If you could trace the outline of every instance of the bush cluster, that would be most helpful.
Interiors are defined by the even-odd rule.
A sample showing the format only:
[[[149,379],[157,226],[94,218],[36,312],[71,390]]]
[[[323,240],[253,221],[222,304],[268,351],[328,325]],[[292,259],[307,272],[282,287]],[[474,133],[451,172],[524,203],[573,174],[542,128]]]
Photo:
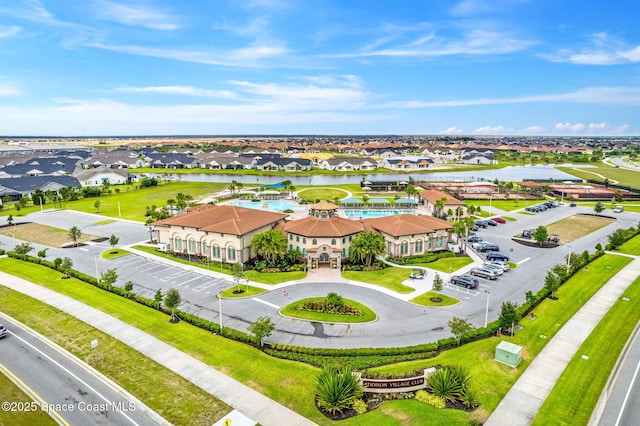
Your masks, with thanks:
[[[457,255],[455,253],[448,251],[438,252],[430,253],[422,255],[415,255],[400,257],[387,257],[387,261],[397,264],[403,265],[407,265],[419,263],[430,263],[435,261],[439,259],[446,258],[454,257]]]

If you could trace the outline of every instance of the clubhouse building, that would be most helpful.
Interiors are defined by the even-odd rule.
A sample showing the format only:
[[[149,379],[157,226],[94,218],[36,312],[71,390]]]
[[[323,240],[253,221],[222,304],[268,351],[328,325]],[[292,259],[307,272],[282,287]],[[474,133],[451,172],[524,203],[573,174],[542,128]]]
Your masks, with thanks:
[[[377,231],[384,237],[387,255],[397,257],[447,250],[451,235],[452,224],[444,220],[424,215],[405,214],[358,220],[347,219],[337,216],[338,206],[327,202],[320,202],[310,207],[309,216],[299,220],[290,220],[286,214],[226,205],[202,205],[191,209],[186,213],[156,222],[157,242],[169,251],[205,257],[210,260],[231,263],[248,261],[256,256],[251,247],[252,238],[257,234],[272,229],[282,230],[286,236],[289,250],[299,249],[307,260],[309,268],[328,267],[340,269],[343,259],[348,257],[351,243],[354,237],[365,231]]]

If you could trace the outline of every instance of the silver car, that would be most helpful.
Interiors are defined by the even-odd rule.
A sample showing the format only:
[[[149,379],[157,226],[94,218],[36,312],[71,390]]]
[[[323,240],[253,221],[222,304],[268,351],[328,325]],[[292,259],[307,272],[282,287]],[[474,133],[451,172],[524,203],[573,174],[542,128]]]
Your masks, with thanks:
[[[487,264],[491,264],[499,266],[503,269],[504,272],[506,272],[510,270],[510,267],[506,262],[502,261],[497,260],[493,261],[484,263]]]
[[[504,269],[500,266],[492,263],[493,262],[486,262],[482,267],[482,268],[494,270],[498,276],[502,275],[504,273]]]
[[[470,271],[470,274],[476,276],[492,280],[494,280],[498,278],[498,273],[494,270],[490,268],[480,267],[476,268],[472,268]]]

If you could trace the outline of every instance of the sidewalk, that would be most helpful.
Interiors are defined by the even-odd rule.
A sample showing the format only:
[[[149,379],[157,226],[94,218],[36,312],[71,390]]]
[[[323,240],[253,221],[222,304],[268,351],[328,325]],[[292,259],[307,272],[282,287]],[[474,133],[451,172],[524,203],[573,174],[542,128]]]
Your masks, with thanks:
[[[569,320],[549,342],[519,378],[486,422],[485,426],[527,426],[531,424],[558,379],[581,345],[625,290],[640,274],[640,256],[636,258],[613,277]]]
[[[144,332],[96,309],[63,295],[16,277],[0,272],[0,282],[7,287],[32,297],[59,309],[100,330],[119,340],[200,387],[234,408],[255,422],[266,426],[277,425],[314,425],[311,421],[243,384],[225,375],[206,364]]]

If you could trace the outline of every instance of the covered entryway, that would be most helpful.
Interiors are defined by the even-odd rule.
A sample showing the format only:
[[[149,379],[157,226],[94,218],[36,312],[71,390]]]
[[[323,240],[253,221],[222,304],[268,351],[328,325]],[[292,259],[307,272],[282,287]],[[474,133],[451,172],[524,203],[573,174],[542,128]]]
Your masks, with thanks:
[[[325,268],[340,269],[341,267],[341,251],[337,248],[333,248],[327,244],[323,244],[314,249],[307,250],[308,266],[309,270],[325,267]]]

